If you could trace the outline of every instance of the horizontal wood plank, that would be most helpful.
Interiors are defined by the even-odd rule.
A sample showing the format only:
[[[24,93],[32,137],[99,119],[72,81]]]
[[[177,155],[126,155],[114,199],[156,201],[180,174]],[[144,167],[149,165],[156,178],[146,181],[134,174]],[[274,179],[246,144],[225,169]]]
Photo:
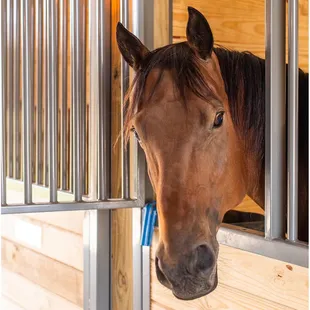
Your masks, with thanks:
[[[157,279],[155,279],[154,268],[152,270],[152,282],[151,299],[157,303],[157,309],[168,310],[180,310],[178,309],[187,310],[199,310],[214,309],[218,310],[222,309],[245,310],[282,310],[295,309],[279,304],[275,303],[267,299],[256,296],[243,291],[225,285],[220,283],[219,284],[217,289],[209,295],[192,301],[183,301],[174,297],[170,290],[169,290],[159,283]]]
[[[265,58],[265,0],[227,0],[213,1],[191,0],[173,0],[173,35],[176,41],[184,41],[187,21],[188,17],[187,7],[192,6],[202,12],[208,20],[214,36],[215,43],[228,48],[240,51],[250,51],[260,57]],[[299,12],[299,64],[302,69],[308,71],[308,0],[300,1]]]
[[[1,309],[8,310],[25,310],[27,309],[23,308],[17,304],[13,301],[3,295],[1,295],[0,298],[0,303]]]
[[[218,261],[218,266],[219,288],[212,294],[216,300],[218,296],[226,296],[220,291],[225,289],[225,294],[239,296],[232,291],[239,291],[246,299],[247,294],[252,295],[265,307],[270,301],[270,305],[284,305],[293,309],[308,309],[308,269],[265,257],[226,246],[220,245],[220,251]],[[158,234],[157,231],[154,235],[151,258],[154,259],[156,246],[158,241]],[[167,305],[162,299],[151,296],[158,302]],[[152,277],[152,288],[157,282],[156,277]],[[197,306],[204,303],[203,298],[197,303]],[[260,309],[273,309],[271,306],[267,308],[257,308]],[[266,305],[261,301],[266,299]],[[154,261],[152,261],[152,268],[154,268]],[[233,310],[239,308],[229,308]],[[208,301],[209,296],[205,298]]]
[[[27,217],[22,215],[6,215],[1,218],[2,232],[3,237],[13,242],[34,250],[44,255],[82,271],[83,269],[83,236],[62,229]],[[31,239],[37,236],[32,236],[28,231],[33,227],[39,231],[40,231],[41,236],[39,244],[34,244]]]
[[[12,272],[16,273],[41,286],[47,290],[64,298],[81,307],[83,304],[83,273],[75,268],[66,265],[48,257],[3,238],[2,239],[2,266]]]
[[[49,291],[19,275],[10,271],[6,268],[2,268],[2,294],[6,297],[13,301],[17,304],[19,308],[10,308],[5,307],[0,309],[7,310],[18,310],[22,309],[29,310],[82,310],[82,308],[55,294]]]
[[[32,213],[24,215],[28,218],[33,219],[62,229],[81,235],[83,234],[83,223],[85,211],[63,211],[61,212],[39,213]]]

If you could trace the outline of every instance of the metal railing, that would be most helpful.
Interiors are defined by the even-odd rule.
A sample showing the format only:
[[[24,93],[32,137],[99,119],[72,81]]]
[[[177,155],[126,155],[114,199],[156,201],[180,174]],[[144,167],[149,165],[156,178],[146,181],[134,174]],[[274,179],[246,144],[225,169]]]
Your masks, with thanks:
[[[130,151],[122,146],[122,194],[112,200],[111,189],[111,157],[113,142],[111,136],[111,78],[110,55],[110,30],[105,15],[87,16],[86,1],[25,0],[21,1],[8,0],[1,2],[2,39],[1,44],[2,125],[2,154],[1,197],[3,214],[13,213],[89,209],[128,207],[142,207],[143,196],[139,186],[136,194],[130,194],[130,178],[141,179],[136,177],[140,166],[130,171],[129,155]],[[24,187],[24,201],[17,205],[8,204],[6,183],[8,178],[22,180]],[[96,41],[96,59],[89,60],[97,63],[97,68],[92,67],[91,75],[86,74],[86,50],[90,43],[86,40],[88,32]],[[32,188],[34,184],[49,188],[49,203],[33,203]],[[74,197],[72,203],[57,203],[57,194],[59,190],[71,192]],[[122,98],[128,87],[129,70],[127,65],[123,63],[122,78]],[[86,95],[86,83],[94,80],[93,73],[98,75],[98,97],[95,101],[92,93],[97,91],[90,86]],[[122,5],[122,19],[128,23],[128,4],[125,0]],[[86,29],[86,17],[91,24],[91,18],[96,20],[95,28]],[[97,5],[103,6],[102,12],[110,10],[109,0]],[[120,127],[121,141],[123,141],[123,131]],[[95,110],[96,114],[90,115]]]
[[[84,285],[85,309],[100,309],[110,297],[110,282],[109,278],[111,223],[109,210],[117,208],[133,208],[133,229],[132,234],[134,260],[138,266],[133,272],[134,290],[134,309],[149,309],[149,250],[140,248],[141,210],[147,197],[151,196],[145,171],[145,159],[142,151],[135,143],[125,151],[123,137],[121,137],[122,194],[115,199],[111,198],[111,68],[110,59],[111,45],[110,30],[111,1],[89,0],[89,16],[86,15],[85,1],[58,1],[59,8],[54,0],[1,1],[1,35],[0,76],[2,137],[1,148],[2,159],[1,172],[1,198],[3,214],[18,213],[84,210],[95,210],[88,212],[85,221],[85,280]],[[298,132],[297,128],[298,86],[298,4],[297,0],[289,0],[289,140],[286,136],[286,112],[284,104],[286,91],[285,70],[285,2],[281,0],[266,0],[266,134],[265,233],[260,233],[225,225],[218,231],[218,239],[220,243],[304,266],[308,266],[308,246],[297,240],[297,221],[298,215],[297,192],[297,150]],[[132,5],[133,21],[133,32],[152,50],[153,44],[153,0],[133,0]],[[23,179],[25,197],[21,204],[7,205],[6,178]],[[32,191],[33,183],[49,188],[49,203],[33,203]],[[128,87],[129,67],[122,61],[121,89],[123,95]],[[73,192],[73,202],[57,202],[57,190]],[[128,0],[122,0],[121,5],[121,21],[128,26]],[[86,44],[90,47],[90,78],[86,73]],[[288,238],[285,238],[285,218],[286,206],[288,211]],[[87,95],[85,86],[88,78],[90,87]],[[89,29],[85,28],[85,18],[89,18]],[[291,151],[286,159],[286,143]],[[287,190],[287,165],[290,172]],[[90,38],[88,44],[86,38],[88,31]],[[112,307],[109,300],[107,309]]]
[[[265,157],[265,232],[261,233],[234,228],[226,224],[219,231],[218,238],[221,243],[302,266],[308,266],[308,244],[298,241],[298,73],[298,0],[288,0],[288,32],[289,36],[288,45],[288,108],[286,112],[286,58],[285,36],[286,32],[286,2],[279,0],[266,0],[265,6],[266,12],[266,122]],[[285,214],[287,214],[287,238],[285,227]]]

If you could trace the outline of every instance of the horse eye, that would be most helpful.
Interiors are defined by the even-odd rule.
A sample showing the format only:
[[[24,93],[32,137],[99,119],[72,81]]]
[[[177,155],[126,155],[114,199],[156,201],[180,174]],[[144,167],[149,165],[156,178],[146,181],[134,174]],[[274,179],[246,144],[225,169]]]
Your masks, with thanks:
[[[134,135],[138,142],[140,142],[140,140],[139,136],[134,127],[132,127],[131,130],[134,134]]]
[[[217,128],[221,126],[223,122],[223,120],[224,112],[219,112],[218,114],[217,112],[214,122],[214,127]]]

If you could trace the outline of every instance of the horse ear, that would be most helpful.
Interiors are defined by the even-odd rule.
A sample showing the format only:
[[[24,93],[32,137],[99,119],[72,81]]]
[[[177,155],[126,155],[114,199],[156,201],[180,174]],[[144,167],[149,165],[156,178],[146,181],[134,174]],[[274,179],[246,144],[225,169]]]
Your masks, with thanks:
[[[186,30],[187,40],[189,44],[198,54],[201,58],[206,59],[211,56],[214,41],[212,32],[208,22],[204,16],[198,11],[192,7],[188,7],[189,17]]]
[[[142,43],[138,38],[131,33],[120,23],[118,23],[116,32],[117,42],[120,51],[126,62],[136,71],[140,69],[141,63],[146,55],[149,51]]]

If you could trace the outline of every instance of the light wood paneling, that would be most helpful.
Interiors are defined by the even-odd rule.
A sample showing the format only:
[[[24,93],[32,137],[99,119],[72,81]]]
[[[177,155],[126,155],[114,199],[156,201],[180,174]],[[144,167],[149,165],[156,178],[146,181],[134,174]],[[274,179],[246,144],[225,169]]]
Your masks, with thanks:
[[[2,266],[12,272],[16,273],[37,284],[49,291],[60,296],[81,307],[83,306],[83,273],[76,269],[29,249],[2,238]]]
[[[163,287],[156,278],[154,260],[152,262],[152,299],[158,303],[172,309],[261,309],[308,309],[308,269],[240,250],[221,245],[218,261],[218,267],[219,285],[217,289],[208,296],[189,302],[180,301],[173,296],[171,292]],[[156,232],[153,241],[152,256],[153,260],[158,240],[158,233]]]
[[[7,215],[1,218],[1,224],[2,228],[1,233],[3,237],[16,244],[20,244],[26,247],[65,264],[73,267],[81,271],[83,270],[83,239],[81,235],[73,233],[63,229],[58,228],[36,220],[31,219],[26,216],[18,215]],[[26,228],[21,228],[19,227],[24,224],[37,228],[36,229],[41,232],[41,242],[37,245],[33,245],[30,240],[32,236],[27,236]],[[16,232],[19,229],[24,230],[25,239],[22,241]],[[67,216],[64,213],[63,216]]]
[[[6,268],[2,268],[2,294],[10,300],[16,304],[16,308],[3,306],[1,303],[1,309],[6,310],[75,310],[82,310],[82,308],[55,294],[49,291],[19,275],[10,271]]]
[[[208,20],[214,36],[215,43],[231,49],[235,49],[241,51],[247,50],[252,52],[258,56],[265,58],[265,0],[226,0],[214,1],[192,0],[173,0],[173,34],[175,41],[185,41],[185,36],[186,26],[188,18],[187,7],[191,6],[202,12]],[[299,10],[299,42],[300,46],[299,53],[299,63],[300,67],[308,72],[308,14],[307,10],[308,4],[308,0],[301,0]]]
[[[2,308],[2,309],[9,310],[25,310],[25,308],[23,308],[18,305],[17,304],[6,297],[2,295],[0,297],[0,304]]]

